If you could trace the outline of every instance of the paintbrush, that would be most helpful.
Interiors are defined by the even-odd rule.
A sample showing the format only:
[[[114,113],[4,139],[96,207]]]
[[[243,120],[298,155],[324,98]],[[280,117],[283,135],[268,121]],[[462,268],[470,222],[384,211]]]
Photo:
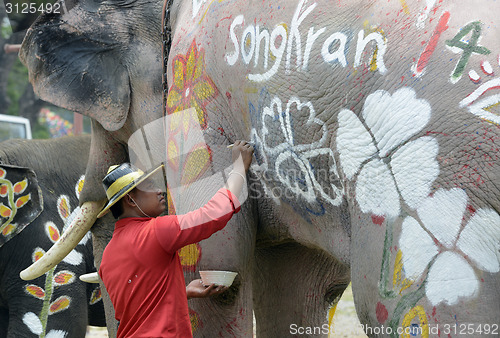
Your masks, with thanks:
[[[235,145],[233,144],[231,144],[227,146],[227,148],[231,148]],[[246,142],[249,144],[253,147],[254,147],[254,144],[250,142]]]

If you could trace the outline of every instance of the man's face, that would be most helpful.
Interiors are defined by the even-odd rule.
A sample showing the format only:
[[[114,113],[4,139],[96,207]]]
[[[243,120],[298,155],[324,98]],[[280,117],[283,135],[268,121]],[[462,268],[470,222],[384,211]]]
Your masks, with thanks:
[[[166,201],[162,190],[155,185],[152,180],[146,180],[133,189],[130,193],[135,202],[137,203],[144,213],[152,217],[156,217],[163,213],[166,209]]]

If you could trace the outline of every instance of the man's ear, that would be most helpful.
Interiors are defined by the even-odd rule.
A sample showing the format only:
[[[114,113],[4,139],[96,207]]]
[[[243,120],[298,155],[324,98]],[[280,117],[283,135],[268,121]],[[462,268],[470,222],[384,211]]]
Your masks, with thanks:
[[[133,199],[133,197],[132,197],[128,194],[126,194],[123,198],[124,203],[128,206],[131,207],[135,207],[136,205],[136,204]]]

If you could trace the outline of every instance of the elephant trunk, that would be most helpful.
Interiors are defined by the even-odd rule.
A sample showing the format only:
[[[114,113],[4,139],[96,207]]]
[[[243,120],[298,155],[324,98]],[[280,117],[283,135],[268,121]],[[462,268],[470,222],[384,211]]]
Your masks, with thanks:
[[[27,281],[37,278],[44,274],[55,266],[71,252],[91,228],[96,220],[97,215],[102,209],[106,201],[101,201],[99,202],[86,202],[82,205],[79,213],[74,219],[67,229],[56,243],[39,259],[20,273],[20,278]]]

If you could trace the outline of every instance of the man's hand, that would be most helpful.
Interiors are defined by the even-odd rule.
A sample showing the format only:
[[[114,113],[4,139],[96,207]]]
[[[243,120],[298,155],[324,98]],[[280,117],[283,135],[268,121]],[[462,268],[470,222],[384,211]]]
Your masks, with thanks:
[[[208,286],[204,286],[201,279],[196,279],[191,281],[186,288],[187,297],[188,299],[195,298],[203,298],[213,296],[222,293],[229,288],[224,286],[219,286],[212,284]]]
[[[244,173],[246,173],[248,170],[252,161],[252,155],[254,151],[253,146],[249,143],[245,141],[238,140],[234,142],[232,149],[232,160],[234,165],[236,166],[241,163],[239,163],[240,155],[242,161]]]

